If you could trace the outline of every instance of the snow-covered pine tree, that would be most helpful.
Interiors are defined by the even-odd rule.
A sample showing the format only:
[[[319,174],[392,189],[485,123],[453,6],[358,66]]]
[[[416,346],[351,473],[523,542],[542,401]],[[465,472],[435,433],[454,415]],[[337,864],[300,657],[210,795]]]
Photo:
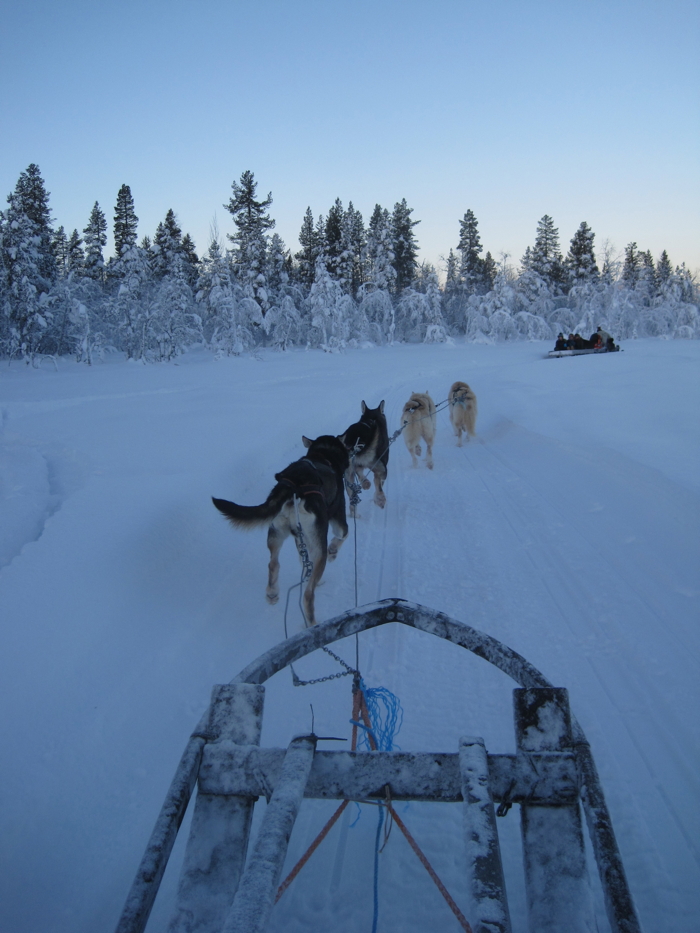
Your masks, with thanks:
[[[323,245],[322,240],[319,236],[317,228],[314,223],[313,215],[310,207],[308,207],[304,216],[299,236],[300,250],[295,254],[296,264],[296,272],[299,282],[306,288],[310,288],[314,280],[315,264]]]
[[[659,258],[656,269],[657,275],[657,292],[659,292],[670,278],[673,273],[673,268],[666,250],[664,250]]]
[[[354,298],[365,279],[365,259],[366,233],[361,213],[349,202],[348,207],[344,214],[342,222],[342,279],[344,290]]]
[[[638,281],[642,264],[642,259],[637,246],[637,242],[630,242],[625,249],[625,255],[622,273],[622,282],[629,288],[634,288]]]
[[[33,163],[20,175],[15,188],[15,195],[17,199],[16,209],[24,213],[33,225],[34,235],[38,237],[37,249],[38,253],[37,271],[47,287],[56,279],[58,272],[55,254],[52,245],[53,233],[51,223],[51,213],[49,205],[49,193],[46,189],[39,167]]]
[[[343,247],[343,221],[345,212],[340,198],[336,198],[326,217],[324,230],[323,253],[323,264],[326,271],[333,279],[340,282],[343,277],[342,261]],[[316,281],[316,270],[314,277]]]
[[[41,241],[36,225],[24,211],[20,197],[15,193],[8,195],[8,207],[3,214],[0,229],[0,270],[3,302],[2,353],[10,358],[21,358],[30,363],[40,351],[42,341],[52,317],[50,310],[47,279],[40,273],[42,255],[40,251]]]
[[[599,278],[599,271],[593,247],[595,235],[587,223],[583,221],[571,240],[569,250],[565,262],[565,266],[569,281],[569,287],[581,285],[585,282],[594,281]]]
[[[265,265],[267,249],[267,231],[275,227],[275,222],[268,214],[267,209],[272,203],[271,193],[263,200],[256,200],[257,183],[252,172],[245,170],[241,176],[240,183],[232,182],[233,194],[225,208],[231,213],[237,231],[228,237],[234,244],[233,258],[238,280],[244,292],[244,299],[247,303],[254,302],[258,310],[248,307],[250,322],[255,323],[256,316],[264,316],[269,305],[265,272]]]
[[[538,223],[535,243],[529,257],[529,268],[544,280],[553,296],[563,293],[566,287],[566,275],[559,245],[559,234],[550,215],[544,215]],[[522,263],[525,267],[525,256]]]
[[[306,302],[308,316],[311,327],[308,333],[309,346],[319,347],[329,352],[338,351],[346,346],[349,335],[347,302],[351,302],[350,297],[344,294],[339,284],[330,274],[322,258],[317,259],[315,279]]]
[[[83,229],[85,250],[85,274],[94,281],[104,284],[105,278],[105,265],[103,253],[103,249],[107,241],[107,223],[104,213],[100,208],[98,202],[95,202],[90,215],[87,226]]]
[[[482,262],[482,291],[484,295],[494,288],[495,279],[498,271],[497,264],[488,250]]]
[[[412,208],[409,209],[405,198],[395,204],[391,219],[392,239],[392,247],[394,254],[393,266],[396,272],[396,277],[394,285],[396,294],[400,295],[404,288],[411,287],[417,266],[417,258],[418,248],[413,229],[420,221],[411,220]]]
[[[471,294],[484,294],[483,269],[483,263],[480,254],[483,250],[478,230],[478,222],[472,210],[468,209],[460,223],[460,236],[457,248],[460,254],[459,277],[463,293],[468,298]]]
[[[129,249],[136,246],[138,218],[135,214],[133,197],[129,186],[124,183],[118,192],[114,215],[114,225],[113,230],[116,260],[120,258],[125,248]]]
[[[63,224],[52,234],[52,247],[56,260],[58,277],[64,277],[68,271],[68,241]]]
[[[74,229],[69,238],[67,244],[67,269],[76,276],[80,276],[84,273],[85,261],[85,256],[83,250],[83,242],[76,228]]]
[[[169,209],[164,220],[158,224],[151,249],[152,257],[151,261],[154,275],[156,279],[161,279],[170,272],[175,263],[175,258],[180,256],[182,252],[182,232],[173,209]]]
[[[175,252],[172,256],[167,271],[160,280],[151,307],[146,334],[146,343],[145,350],[149,352],[149,358],[161,361],[168,361],[183,353],[188,347],[202,339],[202,321],[200,316],[194,309],[193,295],[189,285],[185,261],[181,252]]]

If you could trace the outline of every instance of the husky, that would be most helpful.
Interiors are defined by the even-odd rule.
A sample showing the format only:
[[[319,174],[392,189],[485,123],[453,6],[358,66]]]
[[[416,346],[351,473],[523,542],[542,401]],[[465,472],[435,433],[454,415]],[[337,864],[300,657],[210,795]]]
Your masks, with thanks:
[[[269,573],[266,596],[268,602],[273,605],[279,600],[279,552],[286,538],[292,533],[300,546],[298,523],[301,527],[303,540],[313,565],[303,596],[304,613],[307,625],[314,625],[316,621],[314,599],[315,590],[323,574],[327,561],[335,558],[348,533],[345,506],[344,476],[349,464],[348,452],[342,441],[335,436],[323,435],[314,440],[301,437],[308,452],[306,456],[292,463],[274,477],[278,481],[263,504],[256,506],[244,506],[222,499],[212,498],[213,503],[235,527],[248,529],[269,523],[267,543],[270,552]],[[329,524],[335,535],[328,545]]]
[[[384,399],[376,409],[369,409],[363,399],[361,403],[362,414],[360,420],[349,427],[340,437],[349,452],[350,464],[346,473],[346,484],[355,482],[355,473],[364,490],[371,488],[370,480],[365,475],[365,469],[370,469],[373,474],[375,488],[374,503],[383,509],[387,501],[382,486],[386,480],[389,455],[389,444],[386,418],[384,414]],[[351,503],[349,515],[354,516],[356,507]]]
[[[436,405],[427,391],[423,393],[413,393],[403,408],[402,425],[404,425],[403,434],[406,445],[412,457],[412,464],[415,468],[418,464],[417,456],[421,455],[421,447],[419,443],[421,436],[426,444],[426,464],[429,469],[433,469],[432,449],[436,428]]]
[[[462,447],[462,431],[466,434],[468,439],[475,436],[475,428],[477,413],[477,397],[466,382],[456,381],[451,387],[448,394],[450,419],[457,442],[457,446]]]

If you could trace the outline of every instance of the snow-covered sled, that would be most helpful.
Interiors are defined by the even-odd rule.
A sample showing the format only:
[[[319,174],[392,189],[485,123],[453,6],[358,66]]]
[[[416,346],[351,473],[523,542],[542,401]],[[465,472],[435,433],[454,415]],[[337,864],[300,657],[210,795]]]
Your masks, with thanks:
[[[528,661],[497,640],[439,612],[398,599],[389,599],[349,612],[308,629],[273,648],[243,670],[230,684],[215,686],[210,707],[189,739],[123,910],[116,933],[141,933],[145,927],[169,856],[195,784],[198,791],[170,933],[263,933],[274,905],[291,830],[304,797],[364,801],[386,806],[401,828],[391,800],[461,802],[472,914],[468,922],[454,905],[462,928],[477,933],[509,933],[511,927],[493,804],[520,806],[525,880],[530,930],[534,933],[581,933],[597,929],[591,901],[582,823],[585,814],[612,933],[639,933],[640,929],[591,750],[582,729],[569,711],[567,690],[553,687]],[[318,735],[295,736],[287,749],[260,749],[265,681],[300,658],[341,639],[387,623],[405,624],[465,648],[499,668],[521,685],[514,692],[516,754],[488,754],[481,738],[461,737],[452,752],[316,751]],[[247,853],[253,806],[261,795],[269,800],[252,853]]]
[[[616,344],[614,350],[609,350],[608,348],[563,350],[553,350],[548,352],[545,358],[567,357],[572,356],[594,354],[604,354],[614,352],[619,352],[620,348]]]

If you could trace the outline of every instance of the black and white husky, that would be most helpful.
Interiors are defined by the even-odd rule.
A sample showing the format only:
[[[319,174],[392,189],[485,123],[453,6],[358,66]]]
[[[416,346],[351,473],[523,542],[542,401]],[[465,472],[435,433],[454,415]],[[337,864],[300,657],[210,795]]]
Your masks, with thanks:
[[[274,477],[278,481],[263,504],[255,506],[244,506],[225,500],[213,498],[213,503],[235,527],[248,529],[269,523],[267,543],[270,552],[269,573],[266,595],[268,602],[275,604],[279,598],[279,553],[283,543],[290,534],[298,538],[298,523],[301,527],[303,540],[313,565],[303,596],[305,618],[308,625],[316,624],[314,594],[325,568],[327,560],[333,560],[348,533],[345,508],[344,475],[349,463],[348,453],[342,441],[335,436],[320,436],[316,440],[302,439],[309,452],[306,456],[292,463]],[[329,524],[335,535],[328,545]]]
[[[352,483],[356,474],[364,490],[369,489],[371,484],[364,471],[371,468],[374,478],[375,491],[374,503],[383,509],[387,501],[382,486],[386,482],[389,454],[389,444],[386,418],[384,414],[384,401],[382,400],[377,408],[369,409],[363,399],[361,403],[362,413],[360,420],[352,425],[340,436],[350,455],[350,462],[346,475],[347,482]],[[354,507],[351,503],[350,514],[354,516]]]

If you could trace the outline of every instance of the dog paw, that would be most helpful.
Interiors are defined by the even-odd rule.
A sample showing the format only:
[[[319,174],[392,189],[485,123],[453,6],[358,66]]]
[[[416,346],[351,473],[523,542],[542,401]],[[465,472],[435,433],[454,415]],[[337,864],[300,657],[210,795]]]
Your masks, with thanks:
[[[431,461],[432,462],[427,462],[427,468],[431,470],[433,469],[433,462]]]
[[[415,452],[417,456],[421,456],[422,450],[421,446],[420,445],[416,445],[415,448]]]
[[[383,494],[382,496],[377,495],[374,500],[376,505],[380,508],[384,508],[386,504],[386,498]]]
[[[266,596],[267,602],[272,605],[276,604],[279,600],[279,593],[272,591],[267,591]]]
[[[371,483],[369,479],[365,478],[364,477],[361,484],[363,489],[366,490],[370,488],[371,487]]]

